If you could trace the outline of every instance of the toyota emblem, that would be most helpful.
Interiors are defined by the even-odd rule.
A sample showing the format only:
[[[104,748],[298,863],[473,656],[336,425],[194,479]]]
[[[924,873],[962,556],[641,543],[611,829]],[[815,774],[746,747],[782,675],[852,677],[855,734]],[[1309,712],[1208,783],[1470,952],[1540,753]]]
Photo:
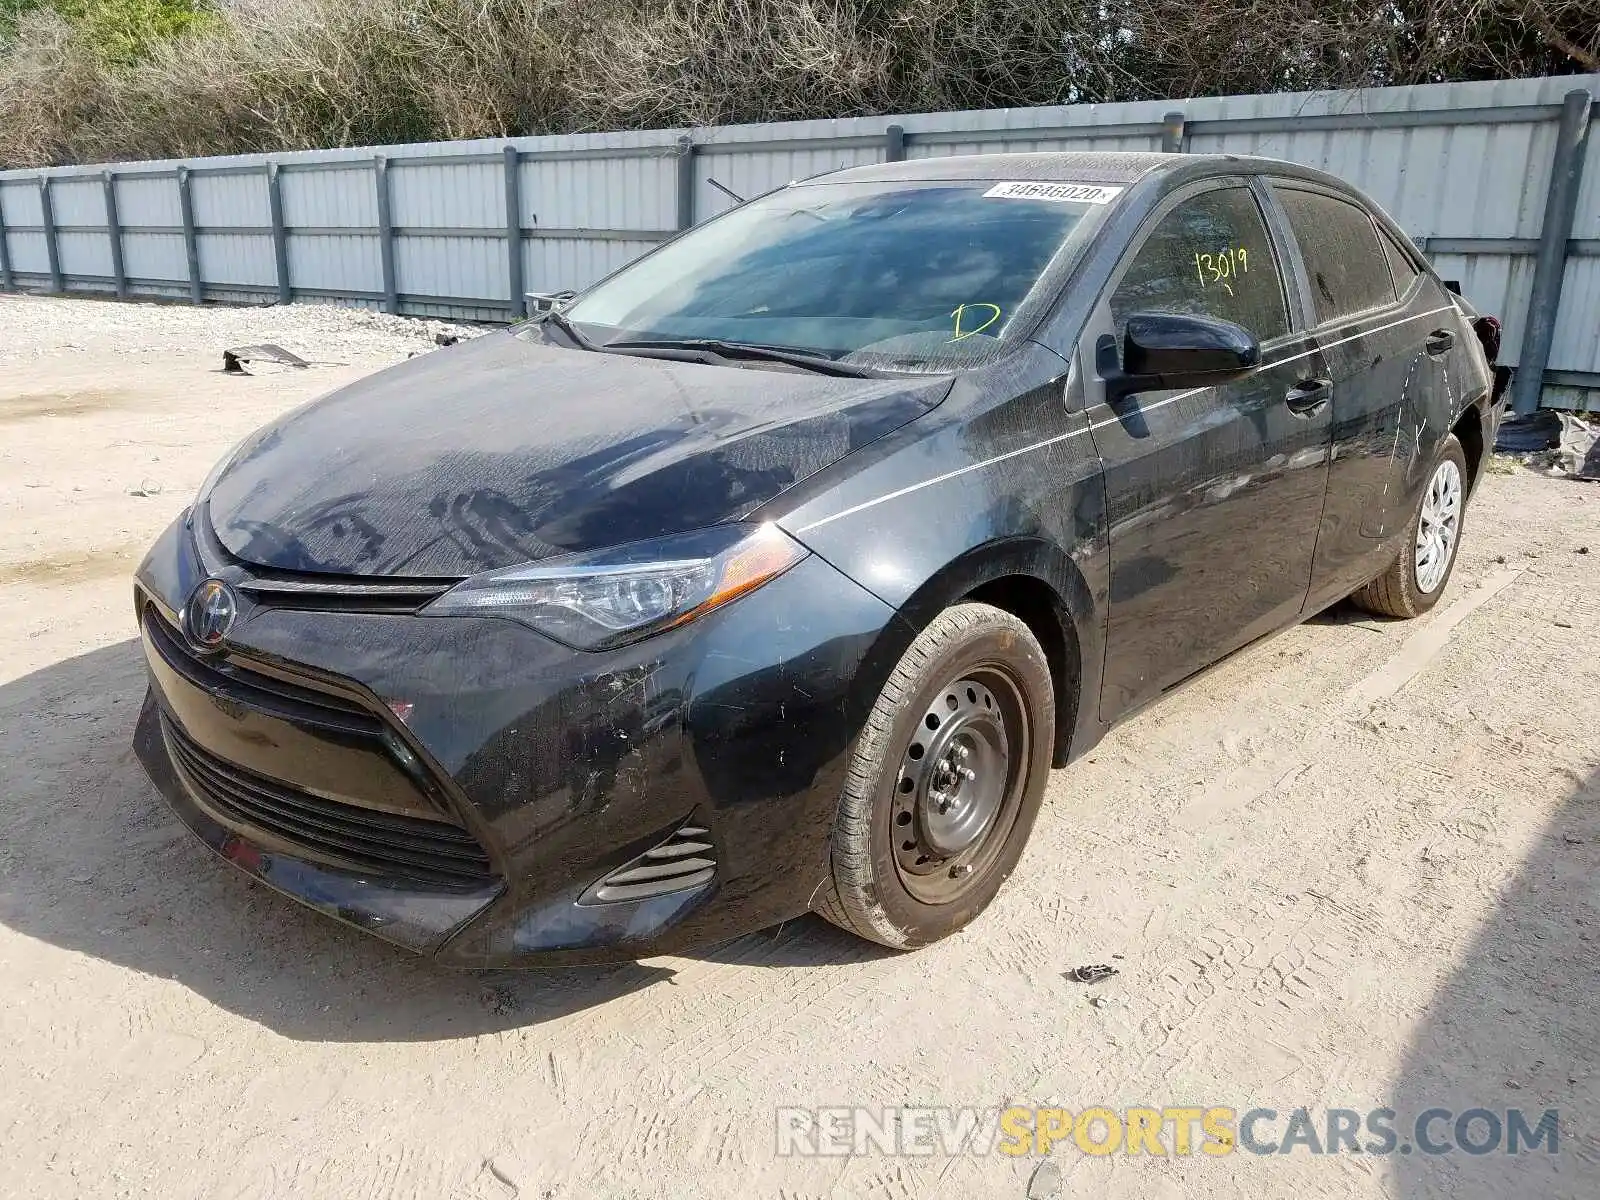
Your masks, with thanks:
[[[237,617],[238,605],[233,589],[224,582],[215,578],[205,580],[194,590],[186,607],[186,621],[188,637],[193,644],[204,650],[215,650],[221,646]]]

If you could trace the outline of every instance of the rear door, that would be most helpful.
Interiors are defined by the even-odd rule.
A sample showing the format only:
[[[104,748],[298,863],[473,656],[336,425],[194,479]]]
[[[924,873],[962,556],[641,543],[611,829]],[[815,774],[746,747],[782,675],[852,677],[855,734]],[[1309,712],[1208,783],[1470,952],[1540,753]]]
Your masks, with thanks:
[[[1205,389],[1141,393],[1107,406],[1092,384],[1085,392],[1107,488],[1111,571],[1102,719],[1111,720],[1231,651],[1297,616],[1306,596],[1326,478],[1330,396],[1317,350],[1297,333],[1299,301],[1269,230],[1260,184],[1232,177],[1179,191],[1151,216],[1120,266],[1079,344],[1080,368],[1090,379],[1094,344],[1105,333],[1120,337],[1128,316],[1141,310],[1218,316],[1248,328],[1262,344],[1264,366],[1234,383]]]
[[[1457,352],[1458,328],[1448,296],[1354,199],[1303,181],[1275,180],[1272,187],[1297,244],[1316,337],[1333,379],[1332,444],[1326,504],[1319,531],[1311,592],[1320,599],[1345,593],[1371,578],[1396,533],[1406,526],[1415,498],[1418,464],[1445,431],[1452,406],[1449,360]]]

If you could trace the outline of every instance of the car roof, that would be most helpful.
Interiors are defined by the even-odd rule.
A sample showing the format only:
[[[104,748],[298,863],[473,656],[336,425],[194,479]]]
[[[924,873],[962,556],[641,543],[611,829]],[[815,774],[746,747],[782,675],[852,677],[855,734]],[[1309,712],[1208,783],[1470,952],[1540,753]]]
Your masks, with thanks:
[[[1347,186],[1323,173],[1292,163],[1268,158],[1225,154],[1182,154],[1147,152],[1074,151],[1066,152],[1004,153],[936,157],[848,168],[811,179],[812,183],[909,181],[1000,180],[1129,184],[1154,173],[1179,173],[1194,177],[1222,171],[1269,174],[1317,180]],[[973,131],[974,140],[982,138],[982,131]]]

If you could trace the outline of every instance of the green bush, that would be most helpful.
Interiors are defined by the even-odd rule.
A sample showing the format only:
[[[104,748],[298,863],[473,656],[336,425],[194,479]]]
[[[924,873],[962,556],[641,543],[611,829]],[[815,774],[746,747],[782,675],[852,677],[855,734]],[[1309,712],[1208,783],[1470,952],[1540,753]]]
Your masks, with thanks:
[[[126,65],[142,59],[157,44],[204,27],[220,19],[215,6],[207,0],[0,0],[0,45],[8,45],[15,40],[22,17],[39,9],[51,9],[70,25],[86,51],[104,63]]]
[[[219,18],[216,9],[206,0],[51,0],[52,5],[78,32],[91,54],[107,64],[126,65],[145,59],[154,47],[175,37],[205,28]]]

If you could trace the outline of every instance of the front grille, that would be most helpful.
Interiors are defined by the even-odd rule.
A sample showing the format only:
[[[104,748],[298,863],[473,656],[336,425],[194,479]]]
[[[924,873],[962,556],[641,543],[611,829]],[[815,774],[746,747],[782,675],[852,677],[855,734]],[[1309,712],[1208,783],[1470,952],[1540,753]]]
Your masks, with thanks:
[[[215,575],[230,568],[229,580],[256,603],[268,607],[320,611],[350,611],[374,613],[413,613],[461,581],[457,578],[409,578],[393,576],[369,577],[285,570],[249,563],[228,552],[212,528],[204,505],[190,525],[205,573]]]
[[[341,577],[291,577],[286,574],[259,570],[237,582],[236,587],[257,603],[267,607],[325,611],[354,611],[378,613],[413,613],[449,590],[454,581],[408,580],[352,580]]]
[[[312,794],[222,760],[194,741],[172,720],[163,714],[162,725],[172,759],[200,804],[220,822],[242,834],[262,833],[348,868],[382,877],[456,889],[479,888],[494,878],[487,854],[468,832],[448,824],[349,805]]]
[[[580,897],[579,904],[601,904],[641,900],[700,887],[712,879],[717,871],[714,850],[706,828],[687,823],[662,842],[600,880]]]

